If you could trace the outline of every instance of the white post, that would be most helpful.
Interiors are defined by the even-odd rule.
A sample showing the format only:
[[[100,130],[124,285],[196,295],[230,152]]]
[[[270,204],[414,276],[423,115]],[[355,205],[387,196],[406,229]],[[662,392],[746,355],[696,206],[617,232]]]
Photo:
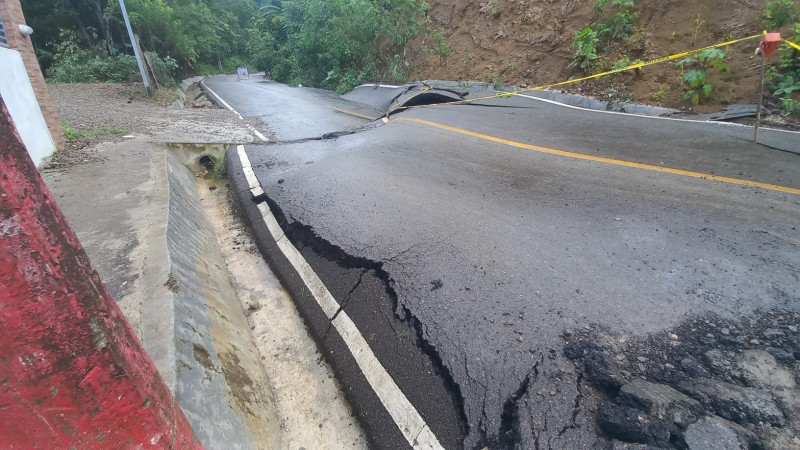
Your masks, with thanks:
[[[151,98],[152,94],[149,83],[143,64],[142,60],[129,20],[124,0],[119,0],[121,10],[124,20],[134,52],[142,79],[146,90],[147,96]]]

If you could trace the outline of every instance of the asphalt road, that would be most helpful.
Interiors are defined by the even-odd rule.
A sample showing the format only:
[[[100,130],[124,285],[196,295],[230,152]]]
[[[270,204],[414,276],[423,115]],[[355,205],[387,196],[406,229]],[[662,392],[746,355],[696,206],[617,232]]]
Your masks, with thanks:
[[[216,77],[205,82],[242,115],[262,118],[273,143],[246,146],[247,155],[281,225],[371,345],[378,358],[445,447],[588,447],[600,443],[590,408],[583,407],[582,374],[562,354],[564,330],[593,328],[630,341],[678,326],[689,317],[710,315],[739,320],[770,310],[800,311],[800,154],[800,134],[762,129],[762,145],[753,144],[749,128],[585,111],[526,98],[495,99],[478,104],[438,105],[397,111],[388,123],[366,119],[382,117],[387,100],[400,90],[361,88],[355,103],[325,91],[290,87],[261,80],[237,82],[232,77]],[[409,445],[387,425],[387,416],[356,397],[353,402],[376,446],[401,448]],[[342,368],[338,374],[351,394],[364,382]],[[325,320],[306,317],[325,347]],[[302,140],[349,129],[359,131],[332,139]]]

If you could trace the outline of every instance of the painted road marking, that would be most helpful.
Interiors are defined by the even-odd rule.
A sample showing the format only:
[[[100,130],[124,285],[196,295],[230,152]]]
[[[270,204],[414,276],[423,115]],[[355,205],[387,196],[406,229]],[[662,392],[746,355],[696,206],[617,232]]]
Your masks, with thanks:
[[[415,408],[402,392],[377,358],[367,342],[344,310],[340,310],[340,306],[302,255],[284,234],[266,202],[261,202],[257,206],[267,227],[278,246],[297,272],[316,301],[341,336],[368,382],[412,448],[422,450],[430,450],[443,448],[434,434]],[[237,146],[237,152],[243,168],[249,168],[252,173],[252,167],[243,146]]]
[[[206,89],[214,95],[227,109],[233,112],[237,115],[239,119],[244,121],[244,117],[237,111],[228,104],[223,98],[210,88],[202,81],[200,83]],[[245,126],[257,137],[263,141],[268,142],[269,140],[268,138],[252,126],[249,124],[245,123]]]
[[[610,164],[684,176],[695,178],[713,180],[733,184],[753,187],[793,194],[800,195],[800,189],[784,186],[697,172],[658,166],[584,154],[538,146],[505,139],[450,126],[421,119],[406,117],[399,117],[394,120],[414,122],[502,144],[549,154]]]
[[[241,161],[243,162],[243,171],[249,187],[252,197],[256,198],[265,194],[254,172],[246,155],[243,145],[239,144],[237,147],[237,153]],[[248,165],[244,165],[244,161],[246,161]]]
[[[699,124],[719,125],[733,127],[754,128],[750,125],[720,121],[714,121],[706,120],[704,121],[665,117],[622,112],[590,109],[567,104],[553,100],[533,96],[522,94],[517,94],[516,96],[535,100],[568,108],[586,112],[606,114],[619,115],[649,119],[666,120]],[[799,131],[784,130],[766,127],[759,127],[763,130],[769,130],[774,132],[778,132],[800,134]]]

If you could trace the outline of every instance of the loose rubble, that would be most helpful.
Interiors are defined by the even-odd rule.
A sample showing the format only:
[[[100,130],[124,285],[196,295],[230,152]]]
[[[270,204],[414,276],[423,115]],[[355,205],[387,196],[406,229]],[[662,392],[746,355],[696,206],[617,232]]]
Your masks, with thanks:
[[[726,449],[800,449],[800,393],[796,387],[800,371],[800,337],[798,330],[800,315],[786,310],[753,314],[752,318],[739,322],[712,317],[690,319],[673,329],[654,335],[639,338],[609,333],[594,327],[578,331],[569,330],[564,333],[564,355],[574,361],[597,396],[596,423],[614,449],[640,449],[671,448],[697,450]]]

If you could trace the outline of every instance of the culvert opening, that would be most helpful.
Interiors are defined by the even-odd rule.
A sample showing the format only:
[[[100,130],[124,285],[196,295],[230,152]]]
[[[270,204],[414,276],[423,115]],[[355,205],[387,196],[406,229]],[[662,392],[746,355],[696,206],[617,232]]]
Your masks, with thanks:
[[[167,150],[175,156],[199,177],[220,179],[226,177],[225,156],[227,149],[235,145],[230,143],[166,143]]]
[[[204,154],[199,158],[198,162],[202,168],[203,168],[208,171],[214,170],[215,166],[215,164],[213,160],[208,154]]]

